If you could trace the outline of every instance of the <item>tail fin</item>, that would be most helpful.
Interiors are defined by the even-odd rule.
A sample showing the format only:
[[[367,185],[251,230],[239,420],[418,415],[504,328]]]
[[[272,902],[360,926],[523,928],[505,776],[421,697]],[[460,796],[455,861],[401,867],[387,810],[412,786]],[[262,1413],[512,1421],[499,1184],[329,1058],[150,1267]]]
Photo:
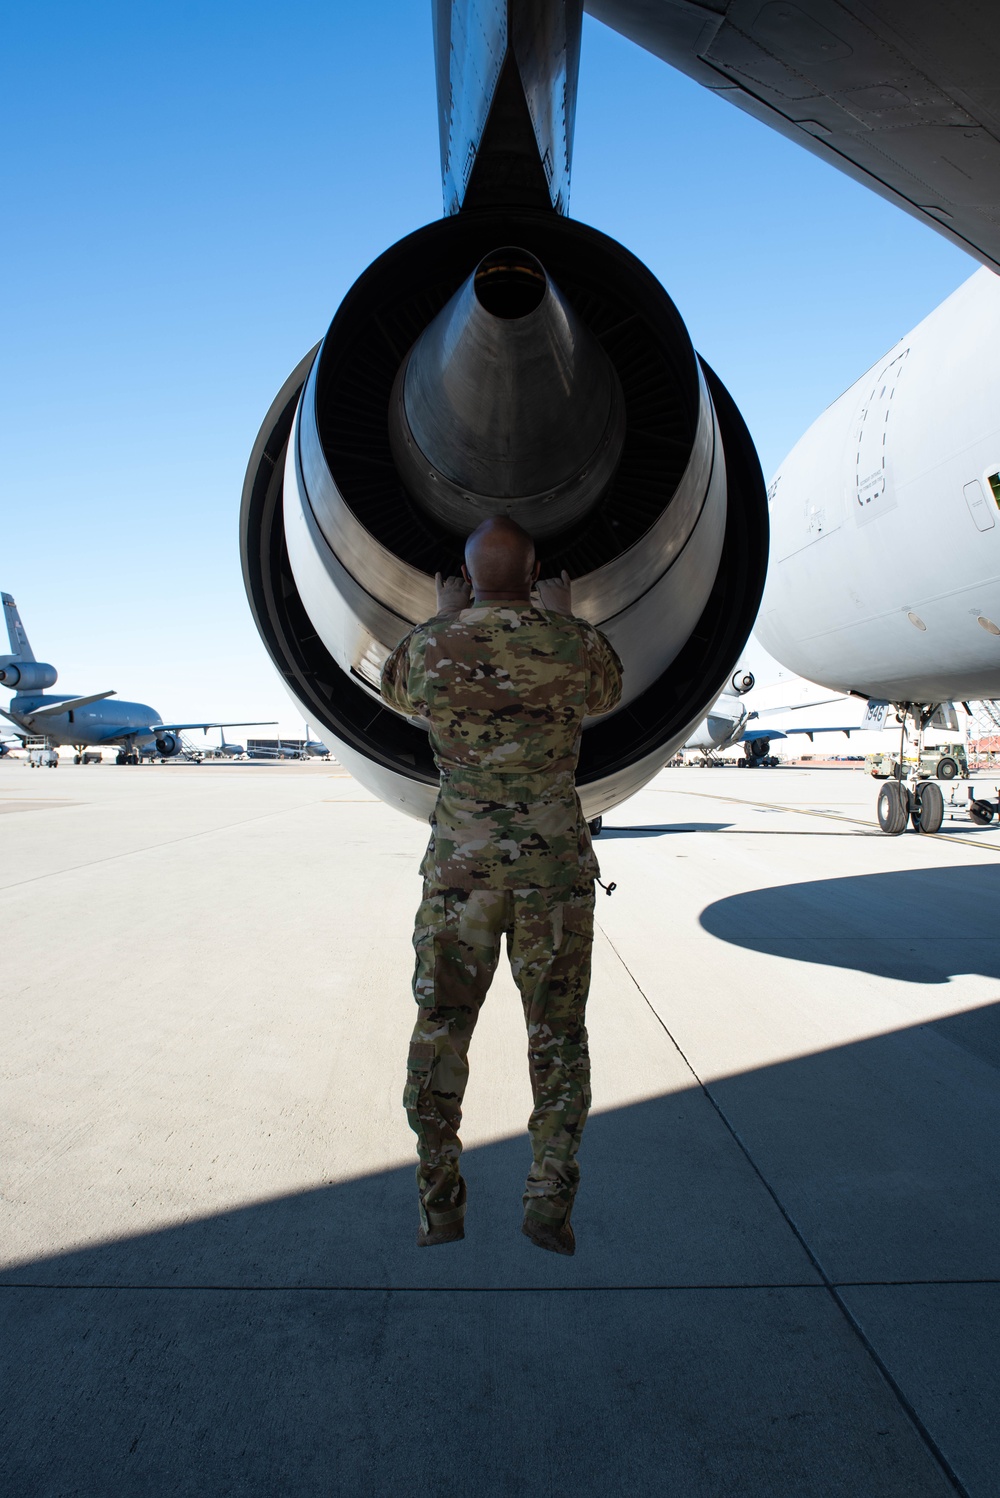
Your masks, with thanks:
[[[11,595],[2,592],[1,596],[12,655],[20,660],[34,662],[35,658],[20,618],[15,601]]]

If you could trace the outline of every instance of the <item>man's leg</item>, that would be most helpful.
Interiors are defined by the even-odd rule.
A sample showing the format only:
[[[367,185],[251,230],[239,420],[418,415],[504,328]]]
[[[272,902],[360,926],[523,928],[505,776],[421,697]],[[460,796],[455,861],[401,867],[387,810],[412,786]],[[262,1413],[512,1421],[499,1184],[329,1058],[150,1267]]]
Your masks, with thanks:
[[[556,1234],[565,1226],[565,1246],[558,1251],[572,1252],[572,1235],[567,1224],[579,1181],[577,1152],[591,1102],[590,1063],[585,1017],[592,961],[594,898],[592,880],[570,892],[545,890],[515,891],[512,929],[507,939],[512,970],[521,993],[527,1027],[529,1066],[534,1105],[528,1126],[534,1154],[524,1196],[526,1226],[537,1225]]]
[[[412,989],[419,1008],[410,1046],[404,1105],[411,1128],[417,1135],[420,1224],[418,1243],[442,1242],[463,1236],[465,1185],[460,1172],[462,1102],[469,1072],[468,1052],[475,1024],[496,968],[508,896],[503,890],[448,891],[425,884],[424,898],[418,910],[413,940],[417,958]]]

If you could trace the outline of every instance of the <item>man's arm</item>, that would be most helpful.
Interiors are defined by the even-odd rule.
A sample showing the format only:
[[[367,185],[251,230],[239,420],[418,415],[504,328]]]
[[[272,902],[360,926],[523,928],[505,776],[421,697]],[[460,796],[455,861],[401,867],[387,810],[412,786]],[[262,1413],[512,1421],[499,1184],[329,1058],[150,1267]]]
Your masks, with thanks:
[[[613,647],[603,634],[587,622],[580,619],[590,670],[587,710],[587,715],[599,715],[609,711],[618,705],[622,692],[622,664]],[[559,578],[540,579],[536,585],[542,607],[551,613],[572,616],[572,600],[571,579],[564,569]]]
[[[584,624],[584,635],[591,672],[587,704],[587,715],[598,715],[607,713],[619,704],[622,693],[622,663],[612,645],[602,633],[590,624]]]
[[[380,693],[383,700],[391,707],[408,716],[420,715],[420,706],[411,697],[409,692],[410,662],[409,652],[412,639],[411,631],[395,648],[383,667],[380,684]]]
[[[387,704],[407,716],[426,716],[426,705],[419,687],[423,672],[413,669],[421,664],[418,645],[415,657],[413,650],[415,632],[411,631],[396,647],[384,665],[380,683],[380,694]],[[434,618],[453,619],[470,605],[471,595],[468,582],[460,576],[450,576],[444,580],[440,572],[435,575],[437,611]]]

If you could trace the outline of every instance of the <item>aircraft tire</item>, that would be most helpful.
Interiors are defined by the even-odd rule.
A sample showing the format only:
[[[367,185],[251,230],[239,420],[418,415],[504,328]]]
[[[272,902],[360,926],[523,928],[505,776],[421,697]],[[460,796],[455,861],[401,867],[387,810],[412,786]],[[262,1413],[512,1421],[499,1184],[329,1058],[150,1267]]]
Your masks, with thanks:
[[[880,789],[877,802],[877,814],[880,828],[886,835],[895,836],[901,834],[906,826],[909,813],[907,799],[899,782],[892,780],[884,784]]]
[[[972,799],[969,804],[969,813],[971,820],[982,826],[988,825],[992,820],[994,814],[992,806],[986,802]]]
[[[599,836],[601,832],[603,824],[603,817],[599,816],[589,822],[588,826],[591,837],[595,838]]]
[[[940,779],[949,780],[954,779],[958,774],[958,765],[956,761],[948,756],[940,760],[936,768],[936,774]]]
[[[928,782],[922,786],[919,796],[917,827],[920,832],[930,834],[939,832],[943,822],[944,803],[940,788],[935,782]]]

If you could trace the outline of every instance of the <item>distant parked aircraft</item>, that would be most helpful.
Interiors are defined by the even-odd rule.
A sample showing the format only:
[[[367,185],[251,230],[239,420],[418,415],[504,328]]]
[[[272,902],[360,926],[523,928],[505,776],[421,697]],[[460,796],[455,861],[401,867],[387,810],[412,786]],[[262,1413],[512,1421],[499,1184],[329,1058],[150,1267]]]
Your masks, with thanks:
[[[181,732],[201,728],[250,725],[217,722],[165,723],[157,711],[144,703],[111,700],[116,694],[110,690],[79,696],[45,693],[59,678],[54,666],[36,660],[12,596],[1,593],[2,602],[12,654],[0,657],[0,684],[15,692],[6,711],[0,708],[0,714],[13,724],[20,738],[45,737],[51,745],[71,745],[80,756],[86,750],[118,747],[117,764],[138,763],[141,757],[173,758],[183,751]]]

